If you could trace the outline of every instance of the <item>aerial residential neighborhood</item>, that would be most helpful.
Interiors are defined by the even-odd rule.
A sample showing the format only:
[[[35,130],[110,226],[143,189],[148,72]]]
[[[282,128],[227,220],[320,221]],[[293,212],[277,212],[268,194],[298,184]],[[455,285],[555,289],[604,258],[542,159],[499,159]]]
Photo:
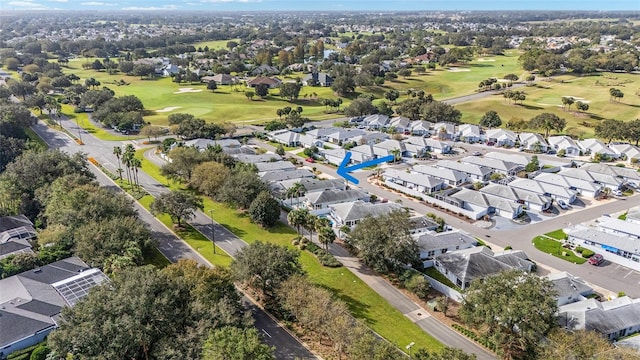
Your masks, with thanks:
[[[442,9],[430,10],[418,2],[365,3],[358,0],[311,5],[280,0],[174,3],[131,0],[119,3],[28,0],[0,4],[0,359],[417,359],[421,360],[520,359],[640,359],[640,12],[632,0],[609,4],[539,2],[524,12],[517,4],[441,4]]]

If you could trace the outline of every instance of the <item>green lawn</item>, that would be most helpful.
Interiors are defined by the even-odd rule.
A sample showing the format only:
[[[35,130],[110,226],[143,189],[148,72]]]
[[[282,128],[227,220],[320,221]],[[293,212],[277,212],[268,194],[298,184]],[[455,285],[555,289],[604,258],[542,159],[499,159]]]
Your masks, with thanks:
[[[395,309],[383,298],[376,293],[352,273],[345,268],[330,268],[322,266],[312,253],[302,251],[300,258],[303,268],[312,282],[330,290],[347,303],[353,315],[363,320],[374,330],[401,348],[412,341],[416,343],[416,348],[423,347],[432,351],[436,351],[442,348],[442,344],[426,333]],[[296,231],[281,223],[269,229],[265,229],[253,223],[247,215],[224,204],[216,202],[207,197],[203,197],[204,213],[213,210],[213,219],[240,238],[249,243],[261,240],[285,246],[292,246],[291,242],[296,235]],[[212,259],[211,241],[194,239],[186,241],[209,260],[216,264],[223,264],[221,259]],[[142,169],[161,183],[166,184],[168,180],[161,175],[158,166],[143,158],[142,163]],[[165,225],[172,227],[171,221],[166,215],[158,217]],[[152,198],[148,196],[141,199],[141,203],[148,208]],[[137,150],[136,157],[142,157],[145,150]],[[172,188],[179,188],[179,184],[171,183]]]
[[[75,122],[82,128],[97,138],[102,140],[113,141],[120,141],[144,138],[140,136],[131,136],[115,135],[105,129],[95,126],[88,118],[88,113],[74,113],[72,106],[67,104],[62,104],[62,113]]]
[[[627,212],[624,213],[619,216],[618,215],[618,219],[622,220],[626,220],[627,216]]]
[[[525,87],[518,90],[524,90],[527,97],[523,105],[516,105],[506,102],[503,96],[499,94],[469,102],[456,105],[457,109],[463,113],[462,122],[478,123],[482,115],[489,110],[493,110],[497,112],[504,122],[514,118],[519,118],[527,120],[543,112],[551,112],[566,120],[567,124],[564,133],[575,136],[592,137],[594,132],[593,128],[602,118],[613,118],[623,120],[632,120],[638,117],[640,105],[640,97],[634,95],[635,90],[640,86],[640,76],[636,74],[603,74],[581,77],[566,75],[555,77],[552,82],[546,81],[541,81],[534,87]],[[589,102],[590,109],[585,114],[577,112],[574,104],[571,109],[562,110],[562,96],[571,96],[578,100]],[[625,97],[619,102],[609,100],[609,87],[618,87],[625,93]]]
[[[44,150],[48,149],[49,146],[47,144],[43,139],[30,128],[25,128],[25,133],[30,141],[37,143],[40,147]]]
[[[158,247],[153,246],[143,253],[143,259],[145,265],[153,265],[159,268],[163,268],[172,263],[156,248]]]
[[[559,240],[564,240],[566,237],[566,235],[562,229],[558,229],[545,234],[543,234],[554,239]]]
[[[227,47],[227,43],[231,41],[234,41],[238,43],[240,42],[240,39],[236,38],[235,39],[221,40],[214,40],[198,42],[193,44],[193,46],[197,48],[200,47],[205,48],[203,47],[208,46],[210,51],[211,50],[226,49]]]
[[[562,248],[562,243],[551,238],[546,237],[542,236],[537,236],[533,241],[534,246],[539,250],[570,262],[578,264],[582,264],[588,260],[576,255],[573,251],[568,249]]]

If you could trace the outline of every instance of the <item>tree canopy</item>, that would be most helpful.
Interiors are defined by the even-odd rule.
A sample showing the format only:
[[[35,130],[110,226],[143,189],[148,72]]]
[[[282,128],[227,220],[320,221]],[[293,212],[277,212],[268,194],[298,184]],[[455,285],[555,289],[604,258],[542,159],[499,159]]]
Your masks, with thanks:
[[[155,214],[165,213],[169,215],[174,223],[181,226],[184,220],[188,221],[194,217],[197,210],[202,210],[203,206],[202,199],[196,195],[185,191],[170,191],[172,192],[162,194],[155,199],[151,204],[151,211]]]
[[[415,241],[411,236],[409,232],[409,216],[407,212],[403,210],[398,210],[390,213],[391,214],[377,217],[367,217],[360,222],[350,233],[348,239],[349,244],[355,246],[358,251],[358,255],[364,263],[371,267],[376,271],[382,273],[387,273],[397,271],[404,265],[409,264],[413,264],[417,261],[419,252],[418,247]]]
[[[459,315],[465,323],[479,330],[497,346],[498,354],[506,358],[527,358],[527,354],[532,355],[538,351],[538,344],[552,330],[558,326],[556,317],[557,307],[555,296],[555,291],[551,282],[534,274],[511,270],[484,279],[473,281],[467,291],[460,310]]]

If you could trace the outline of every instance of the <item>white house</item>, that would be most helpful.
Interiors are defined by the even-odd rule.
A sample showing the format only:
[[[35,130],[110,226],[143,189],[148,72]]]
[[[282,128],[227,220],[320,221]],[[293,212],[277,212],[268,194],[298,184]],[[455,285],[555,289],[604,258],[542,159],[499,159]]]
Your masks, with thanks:
[[[449,197],[456,199],[461,203],[464,209],[472,211],[481,217],[485,215],[497,215],[509,219],[514,219],[521,215],[523,211],[522,204],[505,199],[488,193],[484,193],[474,190],[463,188],[457,192],[449,195]]]
[[[409,133],[411,130],[411,120],[405,117],[398,116],[398,117],[391,118],[389,122],[386,127],[386,128],[390,129],[393,128],[396,133],[405,133],[405,132]]]
[[[385,128],[389,122],[389,117],[385,115],[381,114],[374,114],[365,117],[362,122],[368,129],[373,130],[379,130]]]
[[[404,143],[398,140],[389,139],[373,145],[372,147],[374,152],[378,157],[382,157],[390,155],[395,155],[396,150],[401,157],[407,157],[408,155],[406,151],[406,148]]]
[[[585,139],[578,142],[578,145],[584,154],[589,154],[592,156],[599,154],[603,155],[612,159],[616,159],[621,156],[615,152],[599,140],[594,138],[588,138],[590,139]]]
[[[621,157],[625,158],[627,162],[632,164],[640,162],[640,148],[629,144],[610,144],[609,147],[610,149]]]
[[[417,145],[423,147],[428,151],[434,153],[447,154],[451,152],[451,145],[449,142],[445,142],[429,138],[419,137],[415,136],[411,136],[404,140],[405,144],[406,143]]]
[[[425,194],[429,194],[444,189],[446,186],[445,182],[441,179],[435,178],[417,173],[409,173],[405,171],[390,168],[385,170],[381,175],[386,183],[397,189],[397,185],[413,191]]]
[[[571,168],[562,170],[557,174],[562,176],[567,177],[579,179],[607,187],[613,190],[619,189],[624,182],[624,180],[615,176],[608,174],[606,174],[590,171],[584,168]]]
[[[468,143],[474,143],[481,142],[484,138],[484,137],[479,126],[472,124],[463,124],[458,126],[458,130],[456,136],[460,138],[461,141]]]
[[[468,175],[459,171],[427,165],[416,165],[412,168],[412,172],[421,174],[425,175],[445,181],[448,185],[453,186],[458,186],[469,181]]]
[[[567,231],[568,241],[575,244],[589,249],[595,252],[602,254],[606,260],[640,271],[640,245],[638,239],[627,236],[599,230],[595,228],[580,226],[575,226],[574,228]]]
[[[611,166],[606,164],[598,163],[587,163],[579,168],[590,172],[592,174],[599,174],[612,176],[622,180],[626,182],[633,182],[640,183],[640,174],[636,170],[624,167],[615,166]]]
[[[570,157],[575,157],[580,155],[580,148],[576,142],[571,138],[567,136],[561,135],[563,136],[550,136],[548,139],[549,146],[557,151],[564,150],[565,152],[565,156]]]
[[[548,145],[543,136],[539,134],[535,133],[530,133],[524,132],[526,133],[520,133],[519,136],[520,144],[527,150],[535,152],[539,152],[546,153],[548,149]]]
[[[451,251],[462,250],[474,247],[477,245],[477,240],[469,234],[461,230],[453,230],[455,231],[439,232],[429,231],[412,235],[418,245],[420,252],[420,258],[424,263],[424,268],[433,266],[433,260],[436,256],[444,254]]]
[[[550,197],[556,200],[563,200],[569,204],[573,203],[576,199],[577,192],[558,185],[535,181],[535,179],[529,179],[519,178],[507,184],[508,186],[525,190],[536,193],[536,194]]]
[[[519,154],[510,154],[499,152],[487,152],[484,157],[496,159],[506,161],[520,165],[524,167],[530,162],[530,158],[527,156]]]
[[[597,301],[596,299],[589,299],[560,306],[558,310],[558,321],[561,326],[571,330],[590,330],[595,331],[603,335],[611,341],[631,335],[640,331],[640,299],[634,299],[624,296],[604,302]]]
[[[360,201],[368,202],[371,197],[368,193],[360,190],[351,189],[347,190],[340,190],[332,189],[313,192],[307,194],[305,204],[313,214],[317,215],[326,214],[330,212],[329,204],[330,205]]]
[[[511,162],[503,160],[488,157],[468,156],[459,160],[463,163],[473,164],[484,167],[490,169],[494,172],[498,172],[503,174],[507,176],[515,176],[519,172],[524,170],[524,166]]]
[[[434,135],[436,137],[441,140],[443,140],[452,139],[455,135],[456,132],[455,125],[451,123],[438,122],[433,125]]]
[[[548,183],[562,186],[571,190],[577,191],[578,194],[588,197],[593,198],[597,197],[601,192],[603,190],[604,186],[598,183],[581,179],[561,175],[561,173],[540,173],[534,178],[536,181]]]
[[[480,246],[462,250],[452,251],[435,257],[434,267],[452,282],[464,290],[469,287],[472,281],[476,279],[482,279],[506,270],[517,269],[524,271],[531,271],[534,265],[527,257],[525,253],[521,251],[508,251],[501,253],[495,253],[485,246]]]
[[[375,217],[386,215],[394,211],[403,209],[400,205],[395,203],[372,203],[360,201],[359,201],[329,205],[330,211],[330,216],[333,220],[334,227],[339,228],[344,225],[351,227],[355,227],[361,220],[368,216]]]
[[[416,120],[410,123],[410,131],[411,135],[418,136],[422,136],[431,134],[430,130],[433,124],[429,122],[421,120]]]
[[[549,273],[546,277],[553,285],[554,289],[556,292],[557,305],[560,306],[588,299],[586,297],[594,293],[593,288],[580,278],[566,272],[559,272],[557,273]]]
[[[488,194],[505,199],[506,200],[522,204],[527,207],[527,209],[538,211],[544,211],[548,209],[552,206],[552,200],[550,197],[542,195],[529,191],[517,188],[514,188],[506,185],[490,183],[479,190],[481,193]]]
[[[603,216],[599,218],[597,226],[599,230],[609,233],[617,235],[630,237],[630,238],[639,240],[638,245],[640,248],[640,224],[606,216]]]
[[[493,142],[496,146],[507,147],[514,147],[517,140],[517,134],[512,131],[503,129],[489,129],[491,130],[486,130],[485,135],[487,142]]]
[[[436,163],[437,167],[454,170],[461,172],[467,175],[470,181],[482,181],[488,181],[493,171],[492,169],[482,166],[474,164],[454,161],[448,160],[441,160]]]

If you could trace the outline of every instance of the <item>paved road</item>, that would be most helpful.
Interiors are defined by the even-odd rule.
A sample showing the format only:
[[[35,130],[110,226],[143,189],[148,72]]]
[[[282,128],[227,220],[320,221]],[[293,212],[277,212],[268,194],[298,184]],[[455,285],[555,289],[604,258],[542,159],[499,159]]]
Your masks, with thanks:
[[[518,226],[513,230],[482,229],[473,224],[450,215],[416,200],[371,184],[366,180],[373,172],[363,170],[352,173],[360,182],[357,186],[380,198],[385,198],[391,201],[401,201],[403,205],[410,208],[420,214],[433,213],[445,219],[446,223],[455,228],[459,228],[502,248],[508,246],[525,251],[528,256],[539,265],[540,273],[566,271],[585,280],[595,286],[597,290],[610,294],[615,294],[620,291],[624,291],[628,295],[634,297],[640,297],[640,273],[623,266],[608,263],[603,266],[595,267],[588,264],[576,265],[537,250],[531,242],[535,236],[574,224],[578,224],[599,217],[603,214],[609,214],[624,211],[631,207],[640,205],[640,194],[622,199],[612,199],[604,201],[596,201],[590,206],[583,209],[575,208],[569,211],[562,210],[560,215],[548,220],[529,225]],[[312,165],[320,171],[339,179],[335,168],[318,162]],[[472,151],[479,150],[495,151],[520,154],[519,152],[497,148],[476,146],[466,144],[462,145]],[[541,158],[557,161],[564,161],[554,156],[540,155]],[[386,164],[382,167],[391,167],[406,168],[407,164],[390,165]],[[274,150],[270,145],[261,142],[260,146]],[[425,163],[435,163],[435,161],[428,161]]]
[[[314,359],[318,358],[300,342],[253,302],[244,296],[242,300],[246,308],[252,312],[255,321],[254,326],[262,333],[265,343],[276,348],[276,358],[281,359]],[[153,238],[157,241],[159,250],[173,263],[181,259],[192,259],[203,265],[211,267],[210,263],[169,230],[144,208],[136,202],[133,203],[142,221],[146,223],[151,230]],[[70,153],[82,151],[95,158],[99,157],[104,160],[114,160],[105,155],[106,150],[110,153],[114,145],[110,145],[107,149],[98,142],[92,141],[93,136],[83,136],[83,141],[88,145],[81,146],[66,135],[52,130],[39,121],[33,128],[52,148],[58,148]],[[229,241],[230,236],[238,240],[222,226],[215,225],[216,237],[220,239],[219,246],[232,255],[242,246],[236,242]],[[100,184],[115,191],[123,191],[96,167],[89,166]],[[211,233],[211,220],[201,213],[192,225],[205,233]],[[140,173],[140,177],[146,187],[156,191],[156,193],[161,192],[159,184],[155,184]]]

